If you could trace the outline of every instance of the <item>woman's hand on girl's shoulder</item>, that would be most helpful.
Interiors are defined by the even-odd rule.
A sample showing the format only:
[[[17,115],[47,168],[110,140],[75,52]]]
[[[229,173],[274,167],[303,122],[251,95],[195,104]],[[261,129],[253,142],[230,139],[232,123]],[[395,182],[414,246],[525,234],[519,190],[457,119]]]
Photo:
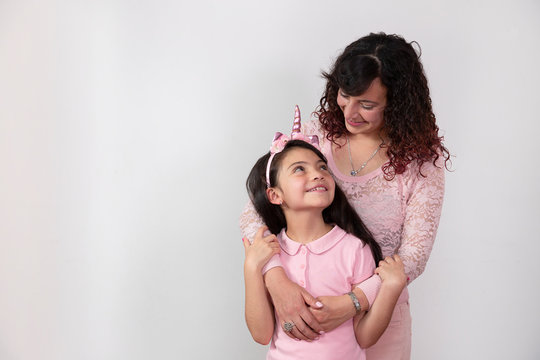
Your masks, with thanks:
[[[243,238],[243,242],[245,250],[245,266],[253,270],[261,271],[264,266],[270,259],[274,255],[279,254],[280,250],[276,235],[272,234],[265,236],[262,234],[269,229],[265,226],[260,227],[255,236],[253,243],[250,243],[248,239]]]
[[[375,273],[379,275],[382,281],[382,286],[392,286],[401,291],[407,284],[407,276],[404,271],[404,266],[402,261],[396,253],[395,255],[387,257],[379,262],[379,266],[375,269]]]

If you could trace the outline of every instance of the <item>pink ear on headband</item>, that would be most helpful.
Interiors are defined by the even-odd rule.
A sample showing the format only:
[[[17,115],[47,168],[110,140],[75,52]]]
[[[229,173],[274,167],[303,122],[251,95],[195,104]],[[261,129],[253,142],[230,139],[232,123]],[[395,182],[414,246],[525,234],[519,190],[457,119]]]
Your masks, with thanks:
[[[283,150],[288,141],[295,140],[301,140],[309,143],[319,149],[319,141],[317,135],[313,135],[307,136],[301,133],[301,123],[300,110],[297,104],[295,107],[295,115],[292,130],[291,136],[289,137],[279,132],[276,133],[273,139],[272,144],[270,148],[271,155],[268,161],[266,169],[266,179],[267,187],[270,187],[270,171],[271,163],[275,155]]]

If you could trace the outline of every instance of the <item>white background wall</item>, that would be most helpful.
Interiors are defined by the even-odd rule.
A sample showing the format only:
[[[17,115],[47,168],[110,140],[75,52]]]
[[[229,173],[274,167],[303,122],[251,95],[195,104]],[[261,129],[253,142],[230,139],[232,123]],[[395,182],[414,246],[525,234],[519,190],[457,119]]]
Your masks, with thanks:
[[[254,161],[267,150],[272,133],[289,129],[295,103],[300,105],[306,120],[316,106],[324,84],[319,75],[348,43],[372,31],[395,32],[420,43],[438,122],[454,157],[454,172],[447,174],[447,191],[438,237],[425,274],[410,286],[413,321],[413,359],[540,359],[539,276],[540,186],[539,155],[540,5],[538,1],[313,1],[174,1],[158,0],[120,1],[0,0],[0,359],[262,359],[265,349],[252,342],[243,320],[242,246],[236,220],[247,198],[243,184]]]

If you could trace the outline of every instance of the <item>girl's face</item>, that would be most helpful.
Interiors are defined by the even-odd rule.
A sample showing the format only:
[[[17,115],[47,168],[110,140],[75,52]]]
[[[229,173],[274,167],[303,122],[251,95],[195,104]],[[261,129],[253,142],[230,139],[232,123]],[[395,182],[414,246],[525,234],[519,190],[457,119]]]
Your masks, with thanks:
[[[379,78],[375,78],[372,82],[367,90],[362,94],[358,96],[351,96],[343,92],[342,88],[338,89],[337,102],[344,115],[346,128],[351,135],[362,134],[368,135],[373,134],[378,135],[384,124],[384,110],[387,100],[386,98],[387,90]]]
[[[326,163],[317,156],[313,151],[303,148],[297,147],[288,151],[281,161],[277,181],[277,186],[273,188],[273,194],[269,193],[270,201],[276,204],[282,203],[284,207],[293,210],[309,210],[318,209],[323,210],[331,204],[334,198],[335,184],[334,180],[327,167]]]

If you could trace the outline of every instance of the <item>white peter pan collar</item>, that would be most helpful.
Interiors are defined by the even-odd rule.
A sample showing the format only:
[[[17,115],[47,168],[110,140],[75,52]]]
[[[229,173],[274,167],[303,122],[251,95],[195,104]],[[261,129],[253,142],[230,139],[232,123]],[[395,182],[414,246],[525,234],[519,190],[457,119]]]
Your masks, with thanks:
[[[282,229],[278,236],[278,240],[283,251],[290,255],[295,255],[303,245],[311,252],[315,254],[321,254],[331,248],[341,240],[347,233],[342,229],[335,224],[334,227],[327,233],[321,237],[317,239],[306,244],[299,243],[289,238],[286,233],[285,229]]]

